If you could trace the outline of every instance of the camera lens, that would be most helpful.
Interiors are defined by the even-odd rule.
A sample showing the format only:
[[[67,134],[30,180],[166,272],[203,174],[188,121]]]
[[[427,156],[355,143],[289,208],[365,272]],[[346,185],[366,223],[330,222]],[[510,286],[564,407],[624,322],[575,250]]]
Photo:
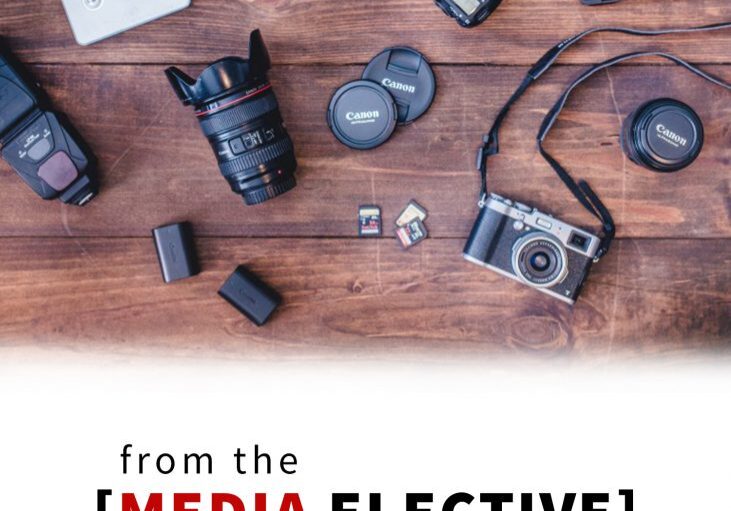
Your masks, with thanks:
[[[202,131],[209,141],[217,157],[220,170],[234,192],[241,195],[247,205],[259,204],[295,188],[296,182],[294,175],[297,165],[292,141],[287,132],[280,112],[278,103],[267,77],[270,66],[269,56],[258,29],[251,34],[249,45],[249,59],[228,57],[213,63],[195,80],[176,68],[169,68],[166,73],[171,84],[184,104],[193,105]]]
[[[621,140],[623,149],[631,161],[647,169],[659,172],[674,172],[687,167],[694,162],[702,150],[704,139],[704,131],[702,122],[694,110],[684,103],[671,99],[659,99],[644,104],[625,121]]]
[[[559,282],[567,275],[567,256],[565,251],[557,240],[555,240],[543,233],[533,233],[517,240],[513,250],[513,268],[515,273],[528,284],[537,287],[549,287]]]
[[[258,204],[294,188],[296,184],[294,173],[297,166],[292,142],[284,126],[275,96],[268,83],[262,82],[244,91],[200,108],[197,113],[201,128],[217,155],[220,170],[234,192],[241,194],[248,205]]]
[[[544,272],[550,267],[551,263],[550,255],[544,252],[539,252],[532,255],[530,259],[530,265],[533,270],[537,272]]]

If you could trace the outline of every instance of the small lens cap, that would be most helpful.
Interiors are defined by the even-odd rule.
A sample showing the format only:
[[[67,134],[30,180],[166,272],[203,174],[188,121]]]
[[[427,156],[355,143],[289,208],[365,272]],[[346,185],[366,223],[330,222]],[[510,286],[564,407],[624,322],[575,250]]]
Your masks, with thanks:
[[[665,98],[645,103],[631,118],[631,124],[626,143],[631,144],[634,152],[642,164],[652,170],[663,172],[674,172],[687,167],[692,164],[701,152],[704,141],[704,131],[702,121],[693,109],[680,101]]]
[[[406,47],[396,47],[386,49],[372,59],[362,75],[363,79],[375,82],[386,88],[395,98],[398,111],[398,124],[409,124],[425,113],[432,104],[436,90],[436,82],[434,74],[429,64],[424,56],[416,50]]]
[[[346,84],[336,91],[331,100],[328,111],[328,123],[332,131],[338,140],[349,147],[357,149],[372,149],[386,142],[391,136],[395,130],[397,117],[396,105],[393,98],[386,89],[371,81],[359,80]]]

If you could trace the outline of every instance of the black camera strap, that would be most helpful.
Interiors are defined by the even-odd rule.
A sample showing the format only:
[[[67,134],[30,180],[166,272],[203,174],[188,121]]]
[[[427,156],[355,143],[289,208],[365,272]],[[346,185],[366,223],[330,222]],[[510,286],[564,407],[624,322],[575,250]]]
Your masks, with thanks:
[[[707,32],[731,28],[731,22],[696,27],[649,30],[615,27],[602,27],[592,28],[564,40],[546,52],[531,68],[519,86],[499,112],[488,134],[483,137],[483,142],[479,149],[477,157],[477,167],[481,175],[481,205],[488,193],[488,173],[487,160],[491,156],[499,153],[499,131],[512,107],[523,95],[531,85],[550,69],[562,53],[584,38],[594,33],[603,32],[611,32],[639,36],[652,37],[673,34]],[[623,55],[594,66],[587,71],[568,88],[557,104],[549,113],[539,136],[539,146],[541,153],[576,198],[585,208],[602,221],[604,234],[603,243],[596,257],[604,255],[607,251],[615,233],[614,223],[608,210],[585,181],[575,182],[565,169],[549,154],[545,151],[540,143],[551,129],[570,94],[581,83],[600,70],[630,59],[642,56],[663,56],[688,69],[700,76],[726,88],[726,83],[698,69],[677,57],[659,52],[649,52]]]

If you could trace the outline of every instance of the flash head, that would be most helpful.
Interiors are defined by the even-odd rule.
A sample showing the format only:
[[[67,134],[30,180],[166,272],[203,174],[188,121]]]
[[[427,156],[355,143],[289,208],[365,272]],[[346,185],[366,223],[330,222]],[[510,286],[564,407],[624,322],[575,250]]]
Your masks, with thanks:
[[[46,108],[47,99],[40,89],[34,85],[23,66],[7,50],[0,53],[0,155],[37,195],[46,200],[59,199],[64,203],[83,206],[96,196],[98,186],[94,173],[95,159],[84,143],[65,117]]]

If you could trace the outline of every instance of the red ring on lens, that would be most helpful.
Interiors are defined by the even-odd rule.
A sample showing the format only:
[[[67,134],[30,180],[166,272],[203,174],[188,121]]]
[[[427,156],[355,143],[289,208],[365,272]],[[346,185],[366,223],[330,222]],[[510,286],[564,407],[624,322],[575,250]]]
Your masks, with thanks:
[[[213,109],[194,113],[198,117],[205,116],[216,112],[229,107],[251,98],[263,92],[272,88],[272,84],[267,84],[267,85],[249,94],[235,99],[227,103],[218,106]]]

